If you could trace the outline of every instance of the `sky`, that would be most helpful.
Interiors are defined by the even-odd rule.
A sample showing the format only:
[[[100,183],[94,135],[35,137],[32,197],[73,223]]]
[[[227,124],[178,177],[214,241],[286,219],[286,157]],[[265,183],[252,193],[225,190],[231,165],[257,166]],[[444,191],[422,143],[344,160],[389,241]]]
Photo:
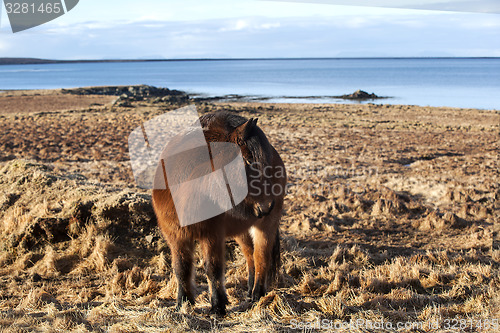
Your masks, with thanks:
[[[205,1],[193,0],[172,1],[166,0],[80,0],[79,4],[65,15],[45,24],[22,32],[12,33],[3,5],[0,20],[0,57],[28,57],[52,59],[135,59],[158,58],[174,59],[185,58],[272,58],[317,57],[422,57],[442,56],[473,57],[500,57],[500,12],[491,4],[498,4],[498,0],[403,0],[396,2],[403,7],[436,8],[436,1],[441,3],[437,8],[464,10],[463,12],[385,8],[396,1],[382,0],[316,0],[310,1],[218,0]],[[385,7],[346,6],[339,3],[380,5]],[[497,13],[473,13],[464,11],[481,11],[485,8]]]

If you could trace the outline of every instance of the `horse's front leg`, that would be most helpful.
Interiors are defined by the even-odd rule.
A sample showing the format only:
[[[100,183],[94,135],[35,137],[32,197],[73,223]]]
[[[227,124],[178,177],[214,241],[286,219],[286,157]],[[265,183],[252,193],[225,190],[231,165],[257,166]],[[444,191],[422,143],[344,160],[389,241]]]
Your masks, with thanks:
[[[193,268],[193,256],[194,244],[193,240],[187,239],[183,240],[177,239],[169,239],[168,241],[172,257],[172,263],[176,277],[178,289],[177,296],[177,308],[180,308],[184,302],[188,302],[192,304],[195,302],[192,288],[193,280],[192,282]]]
[[[217,238],[206,239],[201,242],[205,261],[205,267],[208,280],[210,297],[211,297],[211,312],[222,316],[226,314],[226,306],[228,303],[225,287],[225,237],[215,237]]]

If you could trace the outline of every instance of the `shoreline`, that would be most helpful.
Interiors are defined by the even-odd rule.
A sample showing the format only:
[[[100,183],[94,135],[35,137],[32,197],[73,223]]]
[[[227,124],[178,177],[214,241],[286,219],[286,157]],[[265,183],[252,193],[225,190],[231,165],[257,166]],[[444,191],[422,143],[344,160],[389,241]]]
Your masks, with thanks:
[[[50,66],[34,65],[0,68],[0,74],[5,77],[1,89],[39,89],[64,87],[75,88],[79,86],[118,85],[124,82],[131,84],[149,84],[158,86],[177,87],[201,98],[211,98],[228,96],[233,102],[236,98],[261,102],[269,98],[274,102],[294,102],[338,103],[337,98],[361,88],[369,93],[393,98],[374,102],[385,104],[399,104],[429,106],[445,106],[488,109],[500,109],[500,105],[494,98],[498,84],[496,77],[498,59],[468,58],[458,58],[454,60],[427,58],[401,58],[397,60],[388,57],[383,60],[359,58],[359,61],[348,59],[288,60],[276,59],[267,63],[265,58],[255,62],[227,63],[227,70],[220,70],[226,67],[223,62],[231,60],[220,59],[216,62],[206,63],[196,59],[185,63],[156,63],[148,62],[97,64],[62,64]],[[88,71],[95,73],[91,76],[83,75]],[[477,73],[469,78],[465,73],[470,73]],[[51,76],[50,83],[43,79]]]
[[[376,103],[380,101],[394,99],[394,97],[379,97],[375,99],[360,100],[356,99],[339,99],[338,96],[291,96],[269,97],[262,97],[250,95],[241,95],[207,96],[203,94],[194,94],[188,95],[184,92],[175,90],[170,90],[172,91],[184,94],[188,97],[190,101],[196,104],[209,103],[232,103],[274,105],[310,105],[311,107],[320,106],[329,106],[342,105],[361,106],[365,105],[374,106],[381,106],[389,108],[399,108],[404,107],[425,108],[459,110],[474,110],[490,112],[500,112],[500,109],[439,106],[425,106],[409,104],[400,104]],[[40,99],[56,98],[60,96],[65,96],[69,103],[65,103],[65,107],[71,109],[71,100],[85,99],[91,101],[95,99],[98,104],[113,104],[120,96],[116,94],[105,94],[101,93],[97,94],[86,93],[72,94],[67,92],[73,91],[114,88],[145,87],[157,88],[152,86],[140,85],[122,85],[118,86],[88,86],[72,88],[38,89],[8,89],[0,90],[0,113],[6,113],[1,110],[6,108],[6,105],[1,103],[7,98],[16,98],[16,109],[23,109],[23,97],[31,96]],[[315,102],[303,101],[297,102],[279,101],[284,98],[287,99],[296,100],[300,99],[309,100],[321,98],[330,98],[337,100],[334,102]],[[46,109],[50,107],[50,100],[46,103],[36,104],[34,106],[41,109],[32,112],[36,112],[55,111]],[[81,103],[77,103],[76,107],[82,107]],[[274,102],[268,100],[279,100]],[[163,89],[169,90],[165,88],[158,88]]]

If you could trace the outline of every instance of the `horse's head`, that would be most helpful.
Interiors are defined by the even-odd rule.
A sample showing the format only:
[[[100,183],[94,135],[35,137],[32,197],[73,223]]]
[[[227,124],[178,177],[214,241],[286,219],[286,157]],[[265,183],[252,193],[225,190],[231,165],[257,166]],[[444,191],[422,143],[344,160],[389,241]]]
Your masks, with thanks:
[[[245,199],[232,210],[231,213],[240,217],[254,216],[260,218],[269,214],[274,208],[274,198],[272,189],[274,176],[274,172],[272,148],[265,135],[262,130],[258,127],[256,118],[246,119],[240,116],[225,112],[203,115],[200,119],[204,131],[205,137],[208,142],[228,142],[236,144],[240,149],[245,165],[248,187],[248,194]]]

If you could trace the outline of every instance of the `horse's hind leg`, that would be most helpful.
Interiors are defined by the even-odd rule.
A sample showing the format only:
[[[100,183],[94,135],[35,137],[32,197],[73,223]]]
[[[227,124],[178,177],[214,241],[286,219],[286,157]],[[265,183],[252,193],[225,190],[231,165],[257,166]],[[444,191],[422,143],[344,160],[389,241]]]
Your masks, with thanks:
[[[225,262],[225,237],[216,237],[218,238],[204,239],[201,243],[205,260],[205,265],[209,286],[209,290],[211,297],[211,312],[220,315],[226,315],[226,306],[228,302],[225,287],[225,268],[224,270]]]
[[[239,245],[245,257],[247,263],[248,275],[248,297],[251,297],[253,288],[254,286],[255,274],[254,257],[253,259],[254,251],[254,246],[252,238],[248,231],[245,233],[237,236],[235,239]]]
[[[194,305],[194,298],[192,290],[193,259],[194,241],[190,239],[183,240],[171,240],[168,242],[171,250],[172,262],[177,281],[178,288],[177,299],[177,307],[180,308],[185,301],[189,302]]]
[[[279,209],[275,209],[271,214],[265,217],[256,225],[252,229],[252,235],[254,247],[255,279],[252,294],[252,300],[256,301],[266,294],[267,289],[272,282],[272,278],[277,277],[278,267],[280,262],[279,241],[279,235],[278,231],[279,225],[279,221],[281,217],[281,203],[279,203]]]

